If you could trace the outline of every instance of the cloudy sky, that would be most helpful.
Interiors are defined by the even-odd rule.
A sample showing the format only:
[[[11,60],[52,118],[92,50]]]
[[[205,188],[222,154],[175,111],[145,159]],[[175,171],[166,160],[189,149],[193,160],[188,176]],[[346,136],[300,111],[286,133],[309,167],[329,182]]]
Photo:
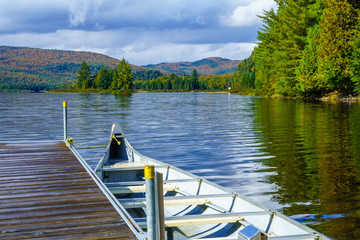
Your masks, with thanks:
[[[0,45],[55,49],[92,51],[108,55],[119,59],[124,58],[132,64],[141,65],[164,62],[193,61],[208,57],[218,56],[233,59],[242,59],[249,56],[255,44],[257,32],[261,26],[261,22],[257,16],[262,14],[263,10],[268,10],[276,7],[273,0],[0,0]]]

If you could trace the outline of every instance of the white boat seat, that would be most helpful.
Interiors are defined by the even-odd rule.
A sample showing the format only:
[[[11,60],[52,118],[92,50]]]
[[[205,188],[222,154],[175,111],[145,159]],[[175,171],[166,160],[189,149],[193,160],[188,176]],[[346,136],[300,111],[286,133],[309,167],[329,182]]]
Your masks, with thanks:
[[[121,163],[123,164],[118,164],[106,166],[104,166],[98,170],[105,172],[111,172],[126,171],[143,170],[145,165],[143,164],[137,164]]]
[[[124,162],[122,163],[117,163],[112,165],[104,166],[106,169],[106,167],[111,168],[123,168],[136,167],[140,167],[144,168],[145,166],[145,164],[143,163],[134,163]]]
[[[209,203],[210,203],[210,201],[206,199],[202,199],[198,198],[194,199],[189,199],[185,200],[174,198],[176,199],[164,199],[164,206],[171,206],[190,205],[203,205]],[[145,200],[139,201],[123,201],[119,200],[119,201],[123,207],[127,209],[132,208],[137,208],[146,207],[146,202]]]
[[[141,185],[145,183],[145,181],[131,181],[127,182],[107,182],[104,184],[108,187],[115,187],[128,186],[137,185]],[[181,183],[186,182],[198,182],[197,179],[179,179],[177,180],[166,180],[162,181],[165,183],[169,183],[169,184],[181,182]]]
[[[124,171],[125,171],[144,170],[145,164],[143,163],[116,163],[118,164],[110,165],[106,165],[99,169],[99,171],[109,172]],[[155,168],[165,168],[165,166],[155,166]]]
[[[108,187],[116,187],[129,186],[144,185],[145,183],[145,181],[130,181],[128,182],[105,182],[105,185]]]
[[[143,167],[138,166],[132,167],[128,167],[116,168],[106,167],[104,166],[103,168],[99,169],[99,171],[106,172],[113,172],[130,171],[142,170],[145,168]]]
[[[198,195],[182,196],[178,196],[164,197],[164,205],[167,206],[172,206],[191,205],[202,205],[211,203],[212,202],[208,199],[211,198],[217,198],[232,197],[232,195],[228,194],[217,194],[213,195]],[[130,198],[126,199],[117,199],[124,208],[137,208],[146,207],[146,199],[144,198]]]
[[[312,240],[319,239],[317,234],[303,234],[301,235],[295,235],[277,236],[268,236],[268,240]]]
[[[200,215],[202,214],[195,215],[173,216],[169,217],[165,217],[165,227],[177,227],[181,226],[200,225],[209,224],[230,223],[244,220],[244,217],[248,216],[261,215],[270,215],[269,211],[260,211],[258,212],[246,212],[230,213],[212,214],[208,214]],[[133,218],[138,224],[141,228],[146,228],[146,218]]]
[[[109,190],[114,194],[134,193],[142,193],[146,192],[145,184],[141,185],[130,186],[118,187],[109,187]],[[179,189],[178,187],[170,184],[164,184],[163,189],[164,192],[170,191],[174,191]]]

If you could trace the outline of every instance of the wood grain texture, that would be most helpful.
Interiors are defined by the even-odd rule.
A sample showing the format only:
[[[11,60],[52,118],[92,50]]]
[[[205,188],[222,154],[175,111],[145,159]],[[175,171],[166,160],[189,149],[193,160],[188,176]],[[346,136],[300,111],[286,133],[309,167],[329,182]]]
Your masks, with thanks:
[[[0,143],[0,239],[136,239],[133,233],[82,166],[69,149],[61,142],[16,142],[12,143]]]

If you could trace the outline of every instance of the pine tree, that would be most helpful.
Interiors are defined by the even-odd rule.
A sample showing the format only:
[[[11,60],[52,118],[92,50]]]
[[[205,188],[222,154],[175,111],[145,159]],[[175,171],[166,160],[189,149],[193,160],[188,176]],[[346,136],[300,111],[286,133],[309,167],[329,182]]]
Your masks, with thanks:
[[[122,59],[119,64],[115,70],[113,74],[113,80],[111,84],[111,89],[114,94],[127,94],[132,93],[132,79],[133,77],[131,71],[130,64],[124,59]]]
[[[261,16],[263,23],[263,28],[258,33],[258,38],[259,42],[257,47],[254,50],[254,56],[256,64],[256,77],[255,84],[256,92],[261,95],[272,95],[275,90],[275,84],[276,80],[275,75],[275,60],[273,56],[275,51],[276,46],[276,42],[280,37],[277,30],[279,23],[275,20],[277,17],[275,12],[272,8],[270,11],[264,11],[264,16]]]
[[[255,71],[254,67],[255,65],[253,53],[249,58],[245,59],[239,63],[236,71],[234,75],[234,79],[232,84],[235,88],[236,89],[240,90],[241,88],[245,88],[250,89],[248,88],[254,89],[255,87],[254,82],[255,84]]]
[[[113,70],[106,67],[102,67],[98,73],[97,74],[95,78],[95,82],[96,88],[103,89],[108,89],[111,85],[113,78]]]
[[[303,52],[299,67],[297,73],[297,79],[298,83],[297,87],[303,96],[309,97],[318,96],[325,90],[325,83],[319,79],[318,74],[318,61],[319,35],[320,27],[321,26],[317,25],[309,30],[309,34],[307,39],[308,43]]]
[[[192,74],[190,80],[191,78],[191,84],[192,86],[190,87],[192,91],[193,90],[199,89],[199,75],[196,69],[193,69]]]
[[[76,87],[76,88],[80,89],[84,89],[93,87],[93,78],[91,75],[91,69],[89,65],[88,65],[86,61],[83,61],[81,64],[80,69],[78,72]]]
[[[285,96],[297,96],[297,85],[296,70],[299,66],[303,51],[306,45],[307,29],[311,27],[316,23],[316,19],[311,15],[309,10],[316,0],[277,0],[278,8],[276,13],[272,10],[268,12],[262,17],[264,24],[264,29],[258,34],[258,38],[261,42],[255,50],[256,74],[256,79],[255,86],[270,95],[276,93]]]

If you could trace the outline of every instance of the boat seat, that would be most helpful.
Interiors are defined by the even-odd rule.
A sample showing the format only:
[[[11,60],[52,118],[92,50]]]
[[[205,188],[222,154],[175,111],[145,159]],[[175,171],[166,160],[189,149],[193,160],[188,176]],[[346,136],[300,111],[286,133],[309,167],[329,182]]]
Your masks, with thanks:
[[[109,190],[114,194],[134,193],[142,193],[146,192],[145,184],[141,185],[130,186],[118,187],[109,187]],[[163,191],[175,191],[179,189],[179,188],[170,184],[164,184],[163,189]]]
[[[119,163],[112,165],[104,166],[100,169],[98,170],[105,172],[109,172],[126,171],[143,170],[145,165],[141,163]]]
[[[147,166],[143,163],[130,163],[126,162],[128,163],[119,163],[112,165],[108,165],[104,166],[98,170],[105,172],[110,172],[125,171],[144,170],[144,167]],[[155,166],[155,168],[165,168],[165,166]]]
[[[164,199],[164,206],[172,206],[191,205],[203,205],[209,203],[210,203],[210,201],[206,199],[195,198],[193,199],[179,199],[176,197],[170,197],[173,199]],[[129,200],[119,199],[118,200],[124,208],[137,208],[146,207],[146,202],[145,198],[142,198],[138,199],[133,199]]]
[[[210,195],[199,195],[177,196],[165,196],[164,199],[164,205],[167,206],[171,206],[192,205],[200,205],[209,204],[212,202],[208,199],[211,198],[217,198],[232,197],[232,195],[230,194],[214,194]],[[117,200],[126,208],[136,208],[145,207],[146,203],[146,198],[121,198]]]
[[[269,215],[269,211],[262,211],[258,212],[242,212],[232,213],[210,214],[205,214],[177,216],[165,217],[165,227],[176,227],[183,226],[198,225],[211,224],[228,223],[240,221],[244,220],[244,217],[248,216],[261,215]],[[133,218],[138,224],[141,228],[146,228],[146,218]]]
[[[108,187],[119,187],[123,186],[140,185],[145,184],[145,181],[131,181],[127,182],[108,182],[104,184]],[[164,180],[163,183],[167,183],[171,184],[181,182],[197,182],[197,180],[195,179],[179,179],[177,180]]]

